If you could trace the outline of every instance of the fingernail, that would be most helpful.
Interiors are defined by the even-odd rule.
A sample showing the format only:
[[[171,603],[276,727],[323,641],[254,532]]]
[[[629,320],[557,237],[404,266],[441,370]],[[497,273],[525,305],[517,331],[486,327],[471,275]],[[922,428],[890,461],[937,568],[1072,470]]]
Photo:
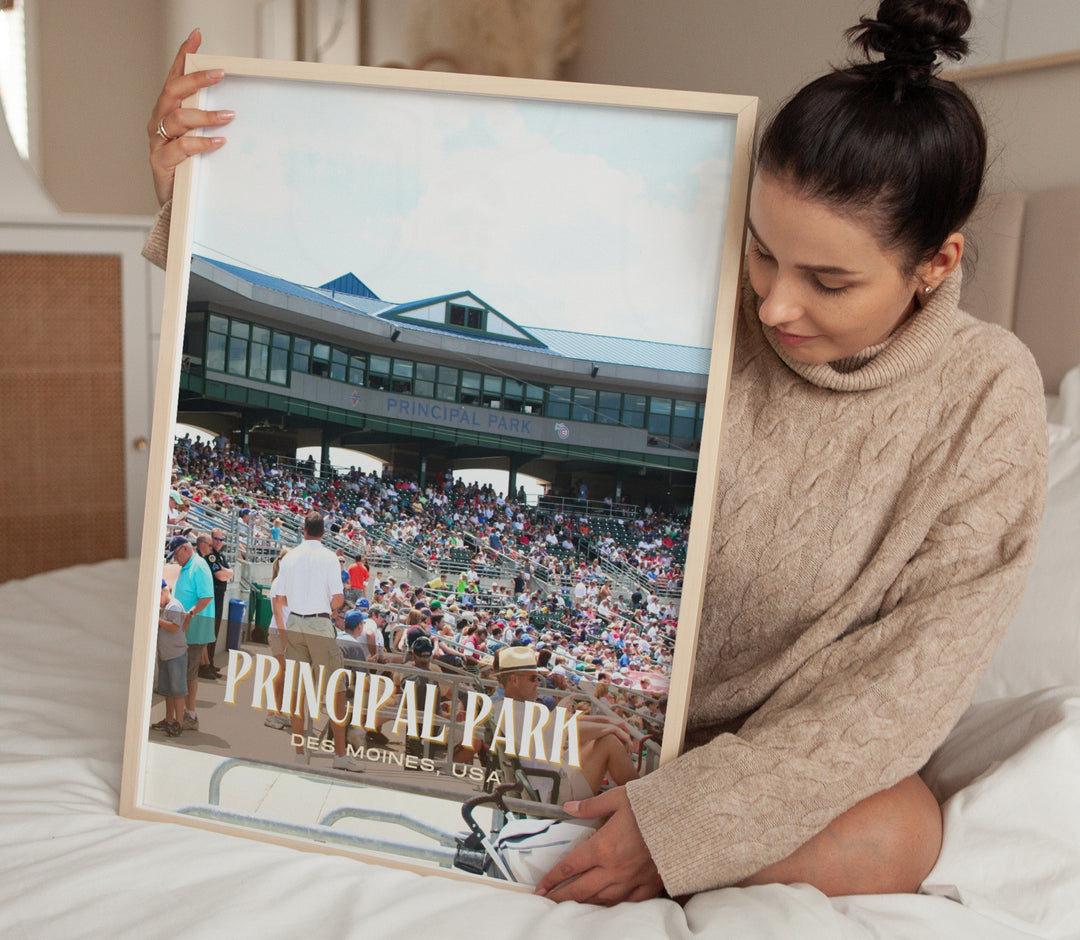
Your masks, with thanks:
[[[226,142],[226,138],[222,137],[211,137],[210,139],[212,146],[216,148],[222,146]]]
[[[544,897],[548,894],[548,890],[544,888],[540,888],[538,887],[535,892],[536,896]]]
[[[212,79],[219,79],[224,77],[225,73],[224,69],[217,68],[219,69],[212,69],[207,71],[207,76]]]
[[[570,801],[563,804],[563,808],[567,813],[573,814],[577,812],[580,805],[580,801]]]
[[[219,110],[217,113],[217,117],[219,121],[231,121],[235,116],[235,112],[231,110]]]

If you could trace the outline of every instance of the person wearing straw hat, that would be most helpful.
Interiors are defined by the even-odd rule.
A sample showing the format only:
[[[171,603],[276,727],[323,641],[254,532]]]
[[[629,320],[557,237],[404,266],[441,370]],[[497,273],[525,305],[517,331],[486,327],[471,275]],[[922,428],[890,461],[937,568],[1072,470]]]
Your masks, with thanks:
[[[620,786],[638,776],[631,754],[635,744],[626,725],[603,716],[580,715],[577,722],[579,741],[579,768],[569,767],[565,754],[561,765],[533,759],[520,759],[520,765],[526,769],[560,769],[563,777],[560,787],[560,800],[587,798],[598,794],[604,781]],[[537,654],[531,646],[510,646],[498,650],[495,659],[495,672],[506,699],[521,703],[537,701],[541,678],[537,663]],[[520,737],[524,709],[515,709],[516,738]],[[545,729],[545,743],[550,751],[550,736],[555,722],[549,721]]]

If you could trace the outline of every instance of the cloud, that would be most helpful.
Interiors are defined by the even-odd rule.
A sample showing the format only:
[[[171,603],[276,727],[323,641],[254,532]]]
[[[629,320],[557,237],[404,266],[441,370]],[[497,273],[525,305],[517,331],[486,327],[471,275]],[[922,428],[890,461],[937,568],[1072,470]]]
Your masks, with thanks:
[[[649,116],[630,109],[602,109],[342,86],[310,86],[290,81],[270,88],[264,80],[233,79],[211,106],[237,110],[226,147],[206,158],[197,211],[197,238],[207,252],[302,283],[317,284],[351,270],[387,300],[404,301],[469,288],[517,323],[655,339],[709,345],[716,287],[730,164],[723,131],[694,116],[664,115],[664,134],[657,138]]]

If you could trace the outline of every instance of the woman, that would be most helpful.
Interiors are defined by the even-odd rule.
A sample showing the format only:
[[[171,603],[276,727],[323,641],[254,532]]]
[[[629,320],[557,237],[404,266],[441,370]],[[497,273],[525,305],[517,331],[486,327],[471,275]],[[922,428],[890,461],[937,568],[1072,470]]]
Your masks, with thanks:
[[[987,147],[980,118],[962,90],[934,76],[936,58],[963,56],[970,13],[963,0],[887,0],[850,33],[868,61],[824,76],[799,91],[775,117],[761,139],[749,211],[751,238],[723,445],[686,754],[641,779],[564,808],[579,817],[607,817],[603,826],[542,879],[536,891],[551,898],[611,903],[735,884],[807,882],[832,895],[917,890],[942,845],[940,809],[917,773],[960,716],[1015,609],[1031,562],[1045,494],[1046,443],[1041,380],[1030,356],[1013,336],[958,311],[963,225],[978,201]],[[150,124],[158,196],[168,196],[173,168],[191,153],[220,146],[215,138],[164,140],[190,128],[226,124],[230,114],[177,111],[181,96],[218,79],[209,73],[181,78],[175,65]]]
[[[749,208],[748,282],[738,332],[688,736],[691,751],[651,775],[569,810],[580,816],[610,816],[602,830],[541,880],[538,893],[601,902],[652,896],[662,886],[675,895],[731,883],[809,882],[828,894],[915,891],[936,860],[941,842],[941,811],[917,773],[963,711],[1019,599],[1031,560],[1045,493],[1045,447],[1041,381],[1030,356],[1013,337],[957,311],[964,224],[977,201],[985,160],[985,135],[975,108],[957,87],[932,76],[937,55],[960,57],[970,17],[966,3],[887,0],[852,33],[864,52],[884,57],[824,76],[794,95],[763,134]]]

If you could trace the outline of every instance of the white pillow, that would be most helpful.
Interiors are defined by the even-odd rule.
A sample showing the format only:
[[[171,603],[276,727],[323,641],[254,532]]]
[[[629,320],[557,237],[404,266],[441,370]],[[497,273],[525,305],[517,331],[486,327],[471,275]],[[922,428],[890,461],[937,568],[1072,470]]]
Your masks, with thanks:
[[[1080,434],[1080,365],[1070,370],[1063,379],[1060,385],[1058,396],[1047,396],[1047,405],[1048,421],[1052,424],[1061,425],[1072,429],[1074,433]]]
[[[1069,372],[1061,384],[1060,395],[1047,399],[1050,441],[1049,458],[1049,490],[1036,557],[1022,602],[1006,635],[976,693],[975,702],[1021,695],[1054,685],[1080,684],[1080,365]]]

